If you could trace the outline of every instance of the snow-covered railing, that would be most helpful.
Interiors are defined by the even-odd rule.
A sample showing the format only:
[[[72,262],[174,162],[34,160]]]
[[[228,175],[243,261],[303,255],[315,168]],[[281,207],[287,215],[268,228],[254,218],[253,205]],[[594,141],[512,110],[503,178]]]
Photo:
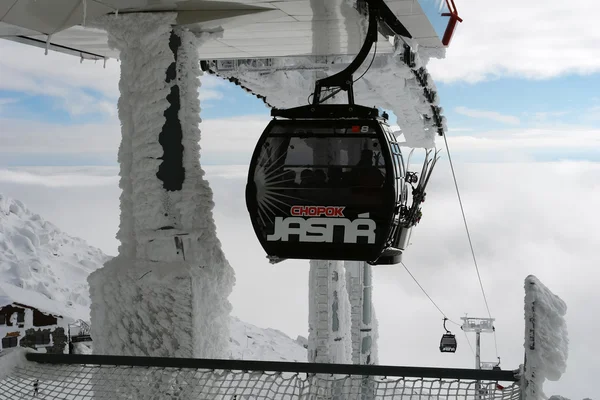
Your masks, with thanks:
[[[258,399],[262,400],[297,399],[412,399],[520,399],[520,387],[517,382],[518,377],[514,371],[496,371],[436,368],[279,362],[248,361],[217,359],[192,359],[89,355],[58,355],[30,352],[13,355],[13,360],[2,367],[2,356],[0,363],[0,399],[28,398],[34,394],[37,381],[38,396],[47,399],[170,399],[234,400]],[[476,393],[477,381],[482,390]]]

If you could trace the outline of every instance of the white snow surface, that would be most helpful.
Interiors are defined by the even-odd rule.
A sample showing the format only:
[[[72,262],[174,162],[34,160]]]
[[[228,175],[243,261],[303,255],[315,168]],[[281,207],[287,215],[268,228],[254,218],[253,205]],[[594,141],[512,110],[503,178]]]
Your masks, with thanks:
[[[45,220],[39,215],[31,211],[20,201],[0,194],[0,307],[17,301],[59,315],[67,314],[77,319],[89,319],[88,312],[90,301],[86,277],[110,258],[99,249],[89,245],[83,240],[66,234],[53,224]]]
[[[9,273],[0,273],[0,306],[16,301],[49,312],[59,314],[68,320],[82,319],[89,322],[89,300],[87,278],[90,272],[100,267],[102,262],[111,258],[99,249],[90,246],[84,240],[70,236],[51,223],[31,211],[20,201],[0,195],[0,248],[12,250],[0,252],[1,257],[6,257],[10,254],[23,254],[23,250],[10,239],[19,227],[33,226],[32,231],[39,237],[52,238],[63,245],[58,251],[63,252],[58,256],[49,256],[44,259],[45,273],[30,271],[24,268],[11,269]],[[279,361],[307,361],[307,350],[303,345],[306,339],[301,337],[295,341],[277,329],[262,329],[232,316],[228,321],[230,337],[225,350],[226,358]],[[0,381],[3,373],[13,368],[17,362],[26,362],[23,355],[26,349],[18,348],[0,351]],[[26,289],[14,285],[15,282],[26,282],[32,274],[48,291],[43,293],[37,292],[35,284]],[[33,252],[39,256],[48,251],[48,243],[33,239]],[[90,353],[90,343],[76,343],[78,353]],[[62,299],[79,299],[84,301],[70,305],[49,298]],[[92,266],[87,269],[80,269],[79,261]],[[61,271],[61,279],[54,282],[51,278]],[[4,271],[5,261],[0,257],[0,268]],[[71,272],[75,268],[77,273]],[[93,341],[92,346],[98,342]]]
[[[16,286],[4,282],[0,282],[0,307],[11,304],[14,302],[33,307],[41,311],[55,316],[59,316],[67,318],[71,317],[73,323],[76,319],[89,320],[89,306],[85,306],[71,303],[65,304],[54,300],[50,300],[46,295]]]
[[[36,350],[25,348],[21,348],[17,347],[0,352],[0,381],[10,377],[14,368],[23,367],[28,363],[25,357],[28,352],[32,352]]]
[[[295,362],[307,362],[307,350],[303,347],[303,343],[307,339],[302,337],[294,340],[281,331],[271,328],[263,329],[242,321],[236,317],[232,317],[230,325],[231,334],[230,339],[230,358],[240,360],[284,361]]]
[[[525,377],[528,383],[526,389],[526,395],[528,399],[534,400],[547,398],[543,392],[543,384],[545,380],[557,381],[566,370],[568,354],[568,335],[565,318],[567,307],[564,301],[554,294],[534,276],[530,274],[525,281],[525,354],[526,358]]]

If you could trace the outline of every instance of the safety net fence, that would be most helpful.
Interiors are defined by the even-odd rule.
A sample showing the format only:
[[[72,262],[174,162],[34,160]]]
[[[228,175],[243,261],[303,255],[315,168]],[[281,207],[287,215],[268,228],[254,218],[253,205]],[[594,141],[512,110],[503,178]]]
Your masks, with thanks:
[[[519,399],[521,395],[518,371],[379,366],[226,360],[86,355],[69,355],[29,352],[23,354],[18,362],[2,362],[9,357],[0,357],[0,399],[27,399],[34,398],[72,400],[96,399],[209,400],[265,400],[304,399],[308,400],[443,399]]]

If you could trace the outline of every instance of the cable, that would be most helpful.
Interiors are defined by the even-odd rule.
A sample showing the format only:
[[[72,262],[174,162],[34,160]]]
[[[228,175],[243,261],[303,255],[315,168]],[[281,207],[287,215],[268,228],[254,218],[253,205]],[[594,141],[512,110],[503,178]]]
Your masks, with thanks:
[[[448,143],[446,135],[443,135],[444,140],[447,153],[457,195],[467,236],[479,283],[489,318],[492,319],[491,313],[485,292],[480,273],[472,242],[471,236],[469,231],[466,216],[464,210],[463,204],[461,198],[456,176],[451,157]],[[498,354],[497,339],[495,329],[494,330],[494,340],[496,352],[496,357]]]
[[[371,67],[374,61],[377,51],[377,41],[375,41],[374,45],[375,45],[374,49],[374,53],[370,63],[366,70],[363,73],[360,77],[353,81],[353,83],[354,83],[361,79],[368,71]]]
[[[463,333],[466,339],[471,351],[473,355],[474,357],[475,355],[475,353],[473,348],[468,337],[468,336],[464,330]]]
[[[421,285],[402,261],[401,260],[401,264],[406,270],[411,277],[423,292],[431,302],[437,309],[442,315],[445,318],[450,322],[458,326],[462,326],[459,324],[447,318],[445,314],[424,289]]]

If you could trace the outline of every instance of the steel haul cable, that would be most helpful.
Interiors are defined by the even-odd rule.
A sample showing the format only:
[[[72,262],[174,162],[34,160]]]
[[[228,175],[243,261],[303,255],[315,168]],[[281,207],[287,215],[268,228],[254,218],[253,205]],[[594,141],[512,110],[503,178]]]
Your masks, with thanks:
[[[482,281],[470,233],[459,189],[453,164],[451,157],[447,139],[445,133],[443,136],[446,149],[448,156],[450,166],[457,195],[466,232],[470,248],[471,253],[476,271],[479,283],[489,318],[492,319],[492,318],[487,298]],[[496,355],[498,358],[498,350],[496,333],[494,328],[494,340]]]

